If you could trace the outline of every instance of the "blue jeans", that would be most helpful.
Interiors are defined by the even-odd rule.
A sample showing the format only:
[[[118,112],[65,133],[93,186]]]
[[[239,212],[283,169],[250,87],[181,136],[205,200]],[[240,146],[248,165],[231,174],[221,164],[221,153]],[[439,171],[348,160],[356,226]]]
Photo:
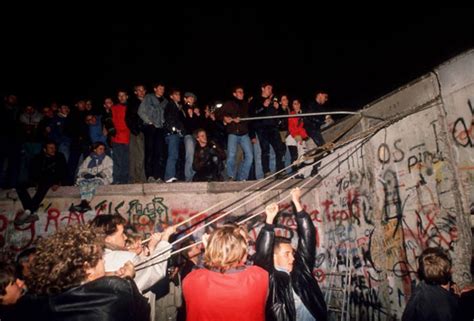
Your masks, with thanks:
[[[64,153],[63,154],[66,160],[66,162],[68,162],[70,154],[70,143],[69,141],[67,142],[62,142],[58,144],[58,152]]]
[[[228,134],[228,146],[227,169],[227,177],[236,177],[236,180],[247,180],[249,175],[250,169],[252,165],[253,160],[252,145],[248,134],[240,136],[232,134]],[[242,149],[244,154],[244,158],[239,170],[236,176],[235,162],[237,147],[237,145],[240,145]]]
[[[129,145],[127,144],[112,143],[112,148],[113,170],[113,184],[127,184],[129,180]]]
[[[258,139],[258,134],[257,137],[257,142],[253,144],[254,160],[255,172],[255,176],[256,180],[264,178],[264,176],[262,164],[262,154],[259,140]],[[272,146],[270,146],[269,160],[269,164],[271,172],[275,172],[276,166],[276,156]]]
[[[185,169],[184,167],[185,174],[185,178],[186,182],[191,182],[195,173],[195,172],[192,167],[194,158],[194,155],[196,140],[193,135],[187,135],[184,137],[185,151]]]
[[[179,155],[179,144],[181,140],[181,136],[177,134],[170,134],[165,137],[165,141],[168,146],[168,154],[166,164],[165,174],[164,179],[167,180],[171,178],[176,178],[176,167]]]

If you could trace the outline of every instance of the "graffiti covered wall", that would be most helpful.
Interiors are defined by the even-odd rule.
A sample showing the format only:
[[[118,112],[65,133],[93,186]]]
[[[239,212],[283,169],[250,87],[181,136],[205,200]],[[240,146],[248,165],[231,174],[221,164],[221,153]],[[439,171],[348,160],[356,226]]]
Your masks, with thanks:
[[[314,221],[317,231],[317,256],[314,273],[321,285],[330,308],[337,307],[351,314],[352,320],[398,320],[416,284],[417,256],[427,247],[440,246],[450,251],[454,261],[454,280],[461,285],[472,281],[469,269],[472,251],[470,221],[474,205],[473,121],[474,117],[474,52],[471,51],[441,66],[431,73],[365,108],[379,119],[362,119],[358,132],[368,130],[365,135],[335,150],[321,161],[320,174],[323,179],[315,188],[305,189],[304,204]],[[54,232],[60,226],[70,224],[83,224],[102,213],[120,213],[143,234],[148,234],[162,225],[179,222],[218,203],[210,213],[221,213],[242,203],[241,196],[256,197],[236,211],[235,216],[258,213],[266,202],[284,198],[292,181],[264,194],[257,187],[244,193],[239,192],[253,182],[239,183],[189,184],[113,186],[101,189],[93,202],[94,210],[83,214],[68,210],[71,204],[78,202],[78,191],[74,188],[63,188],[58,192],[49,194],[43,203],[39,215],[39,221],[17,228],[12,223],[20,205],[14,194],[0,200],[0,245],[4,251],[18,251],[29,246],[38,237]],[[250,235],[255,240],[262,223],[257,219],[252,222]],[[280,222],[294,228],[295,223],[291,216],[283,215]],[[197,217],[186,226],[195,230],[194,223],[201,219]],[[288,209],[290,204],[285,200],[281,207]]]

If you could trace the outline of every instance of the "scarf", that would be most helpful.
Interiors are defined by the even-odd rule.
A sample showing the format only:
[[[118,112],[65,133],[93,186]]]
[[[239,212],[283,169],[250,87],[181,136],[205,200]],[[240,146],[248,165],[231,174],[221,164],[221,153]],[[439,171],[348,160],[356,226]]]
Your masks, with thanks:
[[[93,168],[101,165],[106,155],[104,152],[102,155],[98,155],[95,153],[91,153],[90,158],[91,156],[91,159],[88,165],[88,168]]]

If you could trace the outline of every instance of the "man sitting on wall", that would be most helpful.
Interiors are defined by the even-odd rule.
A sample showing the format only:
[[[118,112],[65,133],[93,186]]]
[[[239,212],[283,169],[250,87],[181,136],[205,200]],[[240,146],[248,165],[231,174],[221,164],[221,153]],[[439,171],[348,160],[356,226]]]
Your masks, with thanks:
[[[193,178],[193,181],[223,181],[222,173],[224,166],[223,162],[226,158],[225,151],[216,143],[212,141],[208,141],[206,131],[203,129],[197,129],[194,135],[197,141],[194,155],[193,166],[193,170],[196,172]]]

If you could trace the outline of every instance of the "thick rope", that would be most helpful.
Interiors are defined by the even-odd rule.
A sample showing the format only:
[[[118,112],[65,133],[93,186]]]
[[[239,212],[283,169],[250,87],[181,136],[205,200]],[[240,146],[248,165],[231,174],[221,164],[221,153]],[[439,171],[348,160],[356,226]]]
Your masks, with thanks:
[[[289,118],[300,117],[317,116],[342,114],[345,115],[356,115],[361,114],[361,112],[341,111],[334,111],[332,112],[317,112],[311,113],[291,114],[279,115],[269,116],[247,117],[240,118],[240,121],[265,120],[263,119],[276,119]]]
[[[354,150],[345,157],[343,161],[348,159],[382,129],[387,127],[403,118],[409,116],[404,114],[388,120],[384,120],[382,123],[378,124],[372,128],[351,137],[332,146],[331,149],[339,148],[351,142],[358,140],[362,140]],[[328,151],[328,148],[318,147],[309,151],[303,155],[291,165],[286,168],[288,168],[294,164],[298,164],[311,158],[315,160],[314,164],[308,165],[313,167],[317,165],[316,159]],[[169,254],[171,256],[181,252],[197,244],[203,243],[199,241],[181,249],[174,251]],[[238,223],[240,225],[263,213],[263,210],[246,218]],[[162,260],[146,266],[140,267],[136,269],[138,271],[151,266],[167,261],[169,257]],[[336,164],[327,174],[320,178],[318,183],[324,179],[340,165]],[[315,176],[303,183],[299,188],[306,186],[319,176]],[[204,228],[204,226],[188,234],[184,237],[172,243],[173,244],[177,243],[181,240],[193,234],[198,230]],[[424,106],[423,110],[436,106],[439,103],[431,103]],[[336,157],[332,160],[324,165],[319,169],[321,170],[337,159]],[[169,249],[154,256],[151,260],[164,254],[169,251]],[[279,201],[278,203],[282,202],[291,196],[290,192],[289,194]],[[321,151],[311,156],[306,155],[317,151]],[[267,179],[278,174],[282,170],[267,178]],[[350,130],[353,126],[350,127],[346,132]],[[338,135],[338,139],[343,135]],[[290,178],[296,175],[298,172],[296,174],[289,177]],[[230,213],[223,213],[227,215]],[[146,263],[149,261],[141,262]]]
[[[346,140],[330,146],[331,149],[336,149],[356,140],[363,139],[361,146],[364,144],[380,130],[407,116],[402,114],[400,117],[396,117],[393,119],[387,120],[366,131],[365,131]],[[296,160],[293,164],[281,170],[263,180],[265,180],[277,175],[284,170],[292,166],[308,160],[309,159],[316,159],[330,150],[327,143],[325,146],[315,148],[307,152]],[[197,231],[208,226],[221,218],[222,218],[249,202],[248,202],[227,212],[208,223],[198,228],[194,231],[175,241],[170,245],[175,245],[193,234]],[[252,200],[271,190],[285,182],[298,174],[297,172],[282,182],[275,185],[267,191],[262,192],[252,199]],[[154,256],[148,260],[137,264],[137,266],[145,264],[157,257],[162,255],[170,250],[166,250]],[[262,211],[242,221],[245,222],[263,213]],[[303,187],[310,183],[316,177],[313,177],[300,186]],[[357,147],[354,152],[351,152],[345,159],[349,157],[361,147]],[[321,170],[332,162],[332,161],[324,165]],[[309,156],[306,154],[316,153],[314,152],[320,151],[313,155]],[[308,166],[315,166],[318,164],[316,163]],[[332,170],[323,178],[323,179],[327,177]],[[282,201],[289,197],[288,194]],[[345,132],[350,130],[356,123]],[[342,135],[338,135],[339,139]],[[337,168],[337,164],[333,169]]]
[[[343,160],[344,161],[348,159],[372,138],[382,127],[377,130],[370,131],[366,134],[364,138],[356,138],[363,140],[357,144],[357,145],[352,152],[347,155]],[[320,182],[332,173],[339,166],[339,162],[326,174],[322,177],[314,176],[304,182],[298,187],[302,188],[308,185],[313,181],[318,178],[319,178],[318,184]],[[265,209],[252,215],[237,223],[240,225],[264,213]],[[168,260],[167,258],[160,261],[152,263],[153,264],[138,267],[141,264],[137,264],[137,272],[138,271],[151,266],[164,262]],[[163,255],[170,250],[169,249],[160,253],[159,253],[148,260],[141,263],[147,263],[151,260]],[[198,230],[203,228],[208,225],[200,227],[179,240],[181,240],[193,234]],[[184,248],[171,252],[169,255],[171,256],[175,254],[179,253],[184,250]],[[336,160],[336,158],[323,165],[320,170],[323,169]],[[281,203],[291,196],[289,192],[288,195],[278,201],[277,203]],[[357,139],[351,139],[340,143],[338,147],[348,143],[349,141],[353,141]],[[189,246],[185,247],[187,249],[197,244],[203,243],[199,241]],[[308,166],[316,166],[316,163]],[[215,221],[222,217],[218,217]],[[226,215],[229,213],[223,213]],[[171,244],[175,244],[176,241]]]
[[[333,172],[340,164],[337,164],[326,174],[322,177],[314,176],[304,182],[298,188],[303,188],[308,185],[315,180],[319,178],[317,184],[319,183]],[[343,161],[347,160],[365,144],[375,133],[370,134],[363,141],[359,142],[357,147],[350,153],[345,157]],[[265,211],[264,209],[252,215],[237,223],[239,225],[243,224],[252,219],[264,213]],[[157,264],[163,263],[169,259],[169,257],[164,259],[145,266],[136,266],[136,272],[141,270]],[[201,240],[183,248],[171,252],[169,255],[170,256],[177,254],[197,244],[203,243]],[[292,193],[288,193],[284,198],[280,199],[277,203],[278,204],[284,201],[290,197]],[[152,257],[154,259],[164,254],[170,250],[169,249],[158,254]],[[330,163],[324,165],[321,170],[328,165],[334,161],[333,159]],[[150,259],[142,263],[147,263],[152,259]],[[186,235],[187,236],[191,235],[196,231],[192,231],[194,232]],[[314,165],[308,165],[311,166],[316,166]],[[205,227],[200,227],[201,229]]]
[[[287,181],[291,179],[300,173],[296,172],[295,173],[282,181],[274,185],[269,189],[258,193],[252,197],[242,204],[239,205],[226,212],[202,226],[199,227],[191,233],[186,234],[185,236],[174,241],[171,245],[174,245],[182,241],[191,236],[196,232],[208,226],[230,214],[236,210],[249,203],[255,199],[271,191],[277,187],[283,184]],[[328,146],[331,146],[327,144],[327,146],[320,147],[315,148],[310,150],[300,157],[292,164],[281,170],[264,179],[263,181],[271,178],[286,170],[294,165],[297,165],[312,158],[315,159],[320,156],[329,151]],[[158,253],[148,259],[137,264],[135,267],[139,267],[142,269],[141,265],[143,265],[156,258],[166,253],[170,249]],[[302,185],[305,186],[311,182],[314,178],[314,177],[309,180]],[[346,141],[341,143],[341,145],[349,143]],[[320,152],[313,155],[311,154],[316,152],[316,150]],[[261,215],[261,212],[254,215],[254,216]],[[325,164],[322,169],[329,164]],[[309,166],[315,166],[315,164]]]

